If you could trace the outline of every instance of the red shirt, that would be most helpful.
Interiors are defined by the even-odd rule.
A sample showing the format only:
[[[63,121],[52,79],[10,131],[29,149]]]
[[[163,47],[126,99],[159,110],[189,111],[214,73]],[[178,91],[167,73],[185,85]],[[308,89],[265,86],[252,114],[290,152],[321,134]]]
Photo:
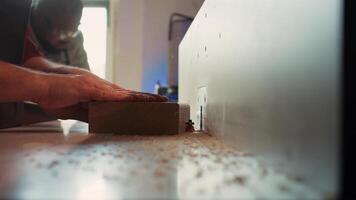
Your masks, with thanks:
[[[23,56],[23,62],[21,63],[24,63],[31,58],[35,57],[42,56],[41,52],[39,51],[39,47],[33,42],[32,37],[32,30],[31,26],[28,26],[26,30],[25,37],[24,47]]]

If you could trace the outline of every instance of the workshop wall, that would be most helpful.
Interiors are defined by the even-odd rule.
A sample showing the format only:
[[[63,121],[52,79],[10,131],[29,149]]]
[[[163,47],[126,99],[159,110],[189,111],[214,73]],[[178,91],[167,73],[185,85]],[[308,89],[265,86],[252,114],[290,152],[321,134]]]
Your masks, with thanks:
[[[169,28],[169,19],[171,14],[175,12],[194,17],[198,11],[204,0],[144,0],[144,13],[143,32],[144,30],[143,39],[144,44],[143,47],[143,62],[144,66],[143,68],[142,87],[143,91],[153,92],[155,83],[159,80],[161,84],[166,85],[168,76],[168,70],[169,56],[168,58],[169,48],[168,34]]]
[[[109,67],[107,76],[109,80],[114,81],[124,87],[127,88],[142,91],[153,92],[156,81],[159,80],[162,84],[166,83],[168,74],[167,70],[168,66],[168,30],[169,18],[172,13],[177,12],[191,16],[195,16],[201,5],[204,0],[124,0],[116,1],[111,2],[111,25],[109,28],[110,35],[108,44],[109,48],[108,52],[109,54],[108,59]]]
[[[203,120],[203,130],[220,137],[240,150],[255,154],[265,163],[305,181],[315,189],[328,193],[338,193],[339,168],[340,128],[339,102],[340,90],[342,2],[337,0],[310,0],[292,1],[276,0],[270,1],[244,0],[206,0],[180,45],[179,102],[191,104],[191,115],[198,129],[201,115]],[[200,115],[200,105],[204,109]]]
[[[111,2],[110,15],[109,37],[108,48],[108,66],[107,75],[108,79],[116,83],[125,88],[136,90],[141,90],[142,69],[143,63],[142,55],[143,49],[143,7],[144,5],[143,0],[124,0],[116,1],[117,0]]]

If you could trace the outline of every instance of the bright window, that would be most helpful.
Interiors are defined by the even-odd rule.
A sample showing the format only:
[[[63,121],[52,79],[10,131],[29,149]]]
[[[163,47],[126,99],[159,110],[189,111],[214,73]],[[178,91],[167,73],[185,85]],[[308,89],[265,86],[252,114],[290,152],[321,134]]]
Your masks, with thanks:
[[[82,16],[81,20],[81,24],[79,28],[82,32],[84,36],[84,47],[87,53],[88,59],[89,64],[92,72],[102,78],[105,78],[106,66],[107,30],[107,9],[103,7],[84,7]]]

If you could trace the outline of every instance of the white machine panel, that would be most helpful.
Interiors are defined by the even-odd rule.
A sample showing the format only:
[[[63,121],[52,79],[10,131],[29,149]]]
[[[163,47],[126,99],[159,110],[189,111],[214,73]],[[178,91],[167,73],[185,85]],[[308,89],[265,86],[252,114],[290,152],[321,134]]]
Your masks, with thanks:
[[[257,0],[206,0],[180,45],[179,50],[179,102],[191,104],[191,118],[199,128],[201,114],[203,119],[203,129],[226,140],[240,150],[251,152],[260,157],[261,161],[293,175],[303,177],[305,181],[317,190],[334,194],[338,194],[340,133],[339,98],[341,59],[342,0],[300,0],[296,1],[276,0],[265,1]],[[205,109],[200,112],[201,105]],[[202,101],[201,96],[207,97]]]

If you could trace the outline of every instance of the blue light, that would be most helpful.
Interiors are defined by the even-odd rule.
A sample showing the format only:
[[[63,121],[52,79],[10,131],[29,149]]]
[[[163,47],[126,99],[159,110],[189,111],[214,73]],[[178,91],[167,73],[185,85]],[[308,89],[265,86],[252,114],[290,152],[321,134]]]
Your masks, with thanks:
[[[148,92],[153,93],[154,91],[154,86],[158,80],[162,86],[166,86],[167,84],[167,77],[168,63],[167,58],[160,58],[153,62],[149,63],[145,63],[144,66],[142,81],[142,91],[144,92]]]

